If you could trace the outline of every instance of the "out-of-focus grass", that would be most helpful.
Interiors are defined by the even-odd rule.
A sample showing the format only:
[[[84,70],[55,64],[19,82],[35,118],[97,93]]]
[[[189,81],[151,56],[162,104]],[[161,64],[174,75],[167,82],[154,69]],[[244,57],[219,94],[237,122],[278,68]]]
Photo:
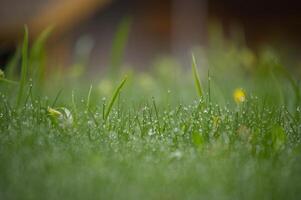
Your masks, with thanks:
[[[113,76],[119,72],[122,64],[124,53],[130,30],[131,21],[130,17],[125,17],[120,23],[116,32],[116,34],[113,41],[110,58],[110,70],[109,72],[111,76]]]
[[[203,95],[200,79],[198,73],[197,67],[194,55],[192,53],[192,69],[195,85],[196,89],[198,94],[201,99]]]
[[[28,66],[28,30],[26,26],[24,28],[25,30],[24,39],[22,47],[22,56],[21,69],[21,73],[19,87],[18,95],[17,100],[17,107],[19,107],[24,94],[23,95],[27,80]]]
[[[80,79],[66,73],[63,77],[50,74],[42,79],[43,86],[36,85],[34,81],[40,73],[31,73],[34,68],[23,63],[33,63],[32,58],[23,50],[23,61],[20,85],[0,82],[1,91],[0,100],[0,199],[201,199],[301,199],[301,155],[300,146],[301,132],[300,85],[285,69],[275,55],[270,52],[265,52],[257,56],[245,47],[230,43],[226,45],[211,46],[207,51],[206,66],[199,64],[200,78],[193,61],[193,71],[177,67],[175,60],[166,58],[157,62],[153,70],[143,72],[129,71],[126,86],[124,78],[114,92],[115,82],[110,76],[86,79],[84,74]],[[19,87],[23,88],[18,107],[14,103],[20,94],[14,93]],[[210,65],[210,78],[204,68]],[[19,74],[16,73],[6,78],[11,79]],[[121,80],[122,75],[111,76]],[[195,59],[201,58],[196,50]],[[106,100],[112,95],[111,102]],[[27,46],[26,39],[23,46]],[[6,69],[13,72],[17,70]]]

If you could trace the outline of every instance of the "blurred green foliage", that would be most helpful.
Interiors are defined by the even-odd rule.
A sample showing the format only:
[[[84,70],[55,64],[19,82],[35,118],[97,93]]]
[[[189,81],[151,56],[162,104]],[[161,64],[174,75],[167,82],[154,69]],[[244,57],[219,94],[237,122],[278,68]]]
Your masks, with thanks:
[[[268,50],[256,54],[239,42],[226,42],[217,34],[208,49],[194,49],[195,58],[192,71],[180,66],[175,59],[166,57],[155,61],[152,70],[141,72],[123,68],[121,64],[121,59],[130,23],[126,20],[118,31],[113,49],[112,57],[114,70],[119,70],[112,77],[108,75],[89,77],[85,71],[74,76],[71,68],[62,74],[55,72],[45,75],[45,60],[47,55],[42,50],[50,29],[44,31],[34,45],[29,48],[27,30],[22,47],[7,66],[7,81],[15,81],[18,76],[20,81],[14,84],[0,81],[0,199],[187,199],[299,199],[301,195],[301,162],[300,151],[301,127],[300,86],[298,81],[291,75],[272,51]],[[245,101],[235,102],[232,94],[237,88],[242,88],[245,93]],[[16,71],[21,56],[21,75]],[[115,80],[120,80],[127,73],[127,77],[118,86]]]

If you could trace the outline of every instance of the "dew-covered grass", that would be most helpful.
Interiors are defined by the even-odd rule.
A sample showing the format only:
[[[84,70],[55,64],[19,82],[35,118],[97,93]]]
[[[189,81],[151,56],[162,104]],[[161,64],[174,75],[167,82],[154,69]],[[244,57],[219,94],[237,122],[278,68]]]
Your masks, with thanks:
[[[112,76],[92,76],[86,73],[76,77],[70,75],[73,68],[66,69],[63,75],[52,73],[42,77],[43,69],[34,69],[30,66],[41,60],[44,55],[30,56],[32,51],[28,51],[26,38],[23,47],[21,81],[17,73],[8,74],[15,65],[11,63],[0,79],[0,135],[0,199],[232,199],[301,199],[301,151],[300,146],[301,128],[300,86],[297,80],[269,50],[256,56],[247,48],[228,45],[209,48],[206,63],[199,62],[202,57],[196,52],[193,61],[193,68],[177,67],[177,63],[172,59],[162,59],[156,62],[152,70],[141,72],[115,68],[119,73]],[[203,66],[209,66],[210,73]],[[24,67],[28,70],[25,76]]]

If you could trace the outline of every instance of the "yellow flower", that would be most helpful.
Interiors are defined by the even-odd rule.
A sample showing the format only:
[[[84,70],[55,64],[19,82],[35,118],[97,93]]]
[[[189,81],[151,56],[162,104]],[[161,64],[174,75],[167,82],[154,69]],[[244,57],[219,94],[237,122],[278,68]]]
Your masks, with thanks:
[[[234,90],[233,95],[234,100],[237,104],[242,103],[246,100],[246,95],[243,89],[239,88],[238,88]]]

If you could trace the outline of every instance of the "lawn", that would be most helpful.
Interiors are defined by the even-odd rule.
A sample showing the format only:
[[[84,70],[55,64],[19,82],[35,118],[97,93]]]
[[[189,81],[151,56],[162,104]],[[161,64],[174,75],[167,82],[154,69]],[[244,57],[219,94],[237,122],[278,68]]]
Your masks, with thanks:
[[[230,199],[301,199],[301,106],[300,85],[297,78],[292,75],[293,69],[287,69],[274,51],[269,48],[256,54],[244,46],[237,45],[230,41],[210,46],[206,52],[206,60],[202,49],[196,49],[191,57],[191,66],[181,66],[172,58],[162,58],[155,61],[152,69],[143,71],[120,67],[125,31],[119,31],[113,50],[114,69],[107,73],[92,76],[78,64],[59,72],[45,70],[45,53],[42,47],[50,31],[46,29],[32,46],[28,48],[28,36],[26,30],[23,44],[1,74],[0,83],[0,199]]]

